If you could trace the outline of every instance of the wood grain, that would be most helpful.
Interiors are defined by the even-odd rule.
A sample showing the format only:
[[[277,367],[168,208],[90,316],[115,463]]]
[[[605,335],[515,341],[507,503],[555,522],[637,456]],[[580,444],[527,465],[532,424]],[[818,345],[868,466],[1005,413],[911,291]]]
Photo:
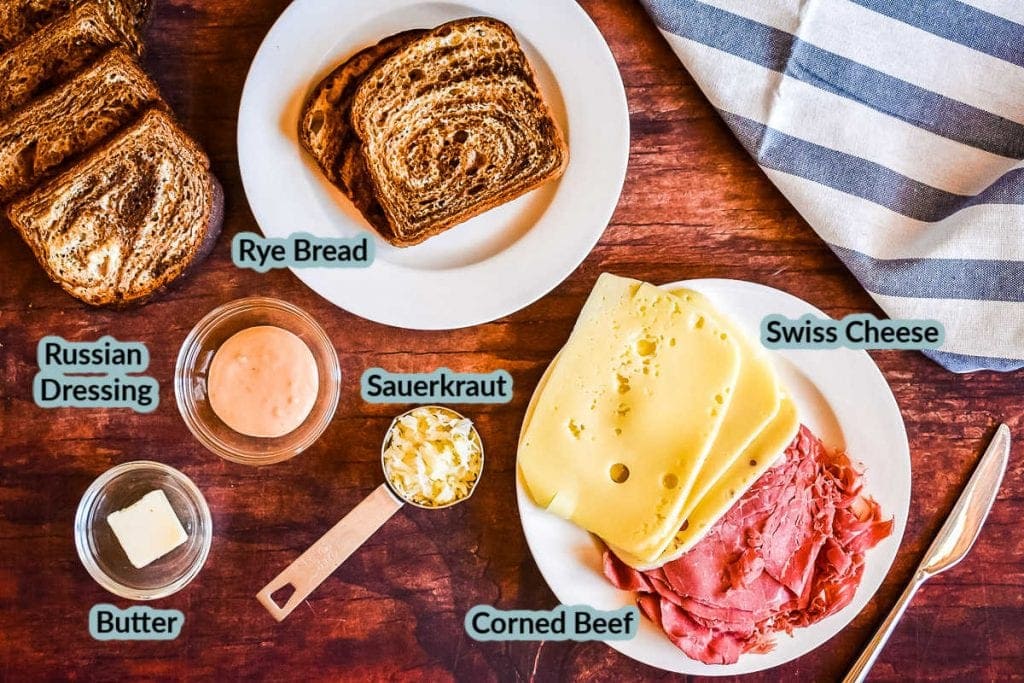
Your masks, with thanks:
[[[742,151],[637,4],[628,0],[586,0],[582,3],[610,42],[628,91],[633,141],[628,175],[619,207],[599,246],[567,281],[529,308],[488,325],[451,332],[409,332],[368,323],[329,305],[286,271],[259,275],[230,265],[230,237],[255,226],[239,181],[234,138],[237,107],[249,61],[288,0],[160,0],[148,33],[148,67],[185,124],[209,151],[227,192],[227,225],[214,254],[192,279],[143,309],[118,312],[87,310],[51,284],[12,231],[0,230],[0,436],[0,677],[13,680],[227,679],[328,680],[658,680],[670,677],[627,659],[602,644],[475,643],[463,633],[462,615],[478,602],[530,610],[555,605],[529,554],[516,516],[513,447],[531,390],[566,336],[598,273],[607,270],[655,282],[701,277],[740,277],[788,290],[834,315],[877,310],[868,296]],[[290,462],[259,470],[221,461],[194,442],[177,414],[170,380],[178,347],[195,321],[213,307],[234,298],[257,294],[281,297],[313,313],[336,342],[346,379],[337,418],[317,445]],[[379,442],[397,406],[369,406],[359,399],[357,377],[374,365],[394,371],[429,371],[440,365],[463,371],[509,370],[517,388],[512,404],[471,410],[488,449],[488,471],[471,501],[441,513],[404,508],[282,625],[275,622],[255,600],[254,593],[380,483]],[[181,639],[166,643],[99,643],[89,638],[85,615],[94,603],[114,600],[89,578],[75,554],[71,525],[78,499],[91,480],[114,464],[141,458],[158,459],[181,469],[198,483],[212,507],[216,534],[208,564],[192,586],[155,606],[182,609],[187,619]],[[1023,429],[1024,385],[1019,374],[952,375],[916,353],[874,353],[902,408],[910,439],[915,477],[911,513],[899,557],[882,590],[852,625],[816,652],[750,681],[833,680],[841,675],[893,601],[972,470],[985,441],[1000,420]],[[1015,457],[991,517],[968,561],[924,587],[874,669],[873,681],[1024,680],[1024,532],[1024,465]],[[159,409],[146,417],[123,411],[41,410],[30,398],[37,340],[48,333],[84,340],[107,334],[148,343],[162,394]]]

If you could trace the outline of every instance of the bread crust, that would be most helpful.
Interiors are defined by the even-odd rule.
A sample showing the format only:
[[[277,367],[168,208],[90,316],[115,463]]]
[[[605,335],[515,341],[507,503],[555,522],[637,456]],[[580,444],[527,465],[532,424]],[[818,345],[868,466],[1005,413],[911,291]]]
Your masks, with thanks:
[[[311,90],[304,104],[298,125],[299,139],[303,146],[316,161],[325,175],[344,192],[348,189],[341,174],[338,164],[352,133],[348,115],[352,97],[359,84],[378,62],[405,44],[427,31],[414,29],[390,36],[353,54],[329,73]],[[317,127],[313,119],[317,113],[323,114],[322,125]]]
[[[437,220],[407,237],[400,228],[401,218],[392,210],[390,200],[381,189],[381,184],[374,179],[373,187],[377,202],[381,205],[392,232],[389,242],[397,246],[404,247],[418,244],[486,211],[508,202],[563,174],[569,162],[569,147],[548,105],[537,87],[535,72],[524,55],[522,60],[523,80],[536,95],[536,105],[544,118],[551,123],[548,138],[558,157],[557,163],[544,173],[505,188],[498,194],[485,200],[468,203],[463,209]],[[423,43],[435,37],[475,25],[484,25],[502,33],[521,51],[521,47],[513,30],[505,23],[489,17],[471,17],[445,23],[405,45],[379,61],[361,82],[352,100],[351,123],[356,134],[364,143],[360,148],[367,169],[372,169],[373,163],[365,143],[370,132],[366,125],[369,117],[364,114],[376,96],[371,85],[371,75],[387,68],[389,64],[399,62]]]

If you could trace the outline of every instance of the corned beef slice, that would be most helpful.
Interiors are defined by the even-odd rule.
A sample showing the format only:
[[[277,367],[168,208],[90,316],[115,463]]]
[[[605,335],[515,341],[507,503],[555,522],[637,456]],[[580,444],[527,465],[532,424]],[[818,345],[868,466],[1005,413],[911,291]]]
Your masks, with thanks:
[[[872,499],[861,495],[862,477],[844,453],[829,454],[819,439],[803,426],[779,463],[762,477],[690,552],[660,568],[643,572],[632,569],[606,550],[604,560],[605,575],[618,588],[638,592],[638,607],[688,656],[706,663],[734,663],[743,652],[767,652],[773,647],[773,633],[809,625],[845,607],[852,599],[862,576],[864,553],[892,532],[893,521],[882,521],[880,506]]]

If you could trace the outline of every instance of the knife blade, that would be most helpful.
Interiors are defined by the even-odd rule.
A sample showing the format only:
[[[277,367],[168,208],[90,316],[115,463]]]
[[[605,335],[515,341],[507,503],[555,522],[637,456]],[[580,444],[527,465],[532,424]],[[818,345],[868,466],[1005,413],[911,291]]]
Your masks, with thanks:
[[[842,683],[860,683],[864,680],[892,632],[919,588],[927,580],[959,563],[972,548],[990,511],[1002,482],[1009,460],[1011,437],[1008,425],[1001,424],[952,510],[919,564],[914,576],[887,617],[844,679]]]
[[[1001,424],[960,497],[920,563],[918,571],[930,578],[954,566],[962,560],[974,545],[993,504],[1007,468],[1011,443],[1009,427]]]

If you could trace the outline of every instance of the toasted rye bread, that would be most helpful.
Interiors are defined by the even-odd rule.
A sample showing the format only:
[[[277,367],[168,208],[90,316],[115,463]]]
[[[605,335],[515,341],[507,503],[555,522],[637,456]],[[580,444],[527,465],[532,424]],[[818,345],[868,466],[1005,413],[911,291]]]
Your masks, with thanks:
[[[304,148],[311,154],[326,177],[347,195],[368,222],[386,239],[392,239],[392,232],[374,193],[372,183],[360,152],[360,143],[350,126],[350,108],[352,97],[360,81],[382,59],[426,32],[425,30],[410,30],[389,37],[353,55],[324,78],[311,92],[304,106],[299,125],[299,138]]]
[[[101,54],[114,47],[124,46],[136,55],[141,55],[143,48],[132,19],[120,3],[109,3],[104,0],[86,0],[75,6],[66,14],[48,24],[12,49],[0,55],[0,116],[5,115],[46,91],[62,83]],[[112,8],[121,7],[120,13],[112,14]]]
[[[563,173],[568,161],[568,147],[536,85],[534,75],[512,29],[496,19],[478,17],[449,22],[415,39],[378,63],[359,85],[351,104],[351,123],[362,144],[362,151],[376,195],[391,228],[395,245],[406,246],[418,243],[491,208],[511,200]]]
[[[7,215],[51,278],[72,295],[91,305],[121,305],[145,301],[184,274],[210,251],[219,233],[223,217],[223,194],[200,147],[161,109],[150,109],[141,119],[60,175],[8,206]]]
[[[107,136],[132,121],[148,106],[162,103],[158,88],[126,50],[116,47],[91,66],[51,93],[0,119],[0,204],[28,190],[50,175],[67,160],[77,156],[104,140]]]
[[[314,157],[321,169],[331,182],[346,190],[346,184],[341,170],[344,163],[344,155],[354,136],[349,121],[351,99],[360,81],[380,60],[425,32],[421,30],[410,30],[391,36],[354,54],[325,77],[311,92],[305,103],[299,125],[299,138],[305,149]]]
[[[4,0],[0,7],[0,52],[9,49],[70,10],[71,7],[82,0]],[[105,0],[112,6],[122,3],[133,18],[136,26],[142,26],[148,21],[152,8],[152,3],[148,0]]]

